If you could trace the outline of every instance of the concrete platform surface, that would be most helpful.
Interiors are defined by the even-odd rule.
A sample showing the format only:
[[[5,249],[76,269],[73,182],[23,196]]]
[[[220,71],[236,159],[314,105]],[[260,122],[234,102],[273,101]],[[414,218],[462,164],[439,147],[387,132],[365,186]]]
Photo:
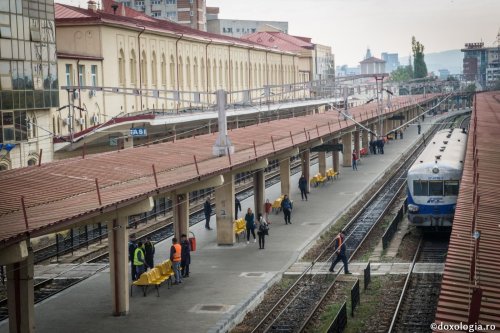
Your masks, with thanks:
[[[113,317],[111,313],[110,278],[108,268],[57,295],[42,302],[35,307],[36,333],[71,332],[149,332],[215,332],[227,330],[227,325],[237,317],[244,315],[244,309],[258,298],[269,285],[278,279],[312,242],[318,238],[319,234],[341,215],[352,202],[383,174],[401,155],[407,148],[419,138],[416,126],[409,126],[404,135],[404,140],[393,141],[386,145],[384,155],[373,155],[362,159],[357,171],[341,167],[339,179],[321,187],[311,189],[309,201],[301,201],[298,186],[299,174],[294,175],[291,184],[294,206],[291,225],[285,225],[282,214],[271,216],[270,236],[266,238],[266,250],[259,250],[257,244],[252,242],[248,245],[243,240],[233,246],[222,247],[216,246],[216,231],[206,231],[201,223],[191,228],[197,238],[197,251],[192,254],[191,275],[180,284],[169,289],[165,286],[160,287],[160,298],[152,289],[145,298],[137,288],[130,299],[130,314],[123,317]],[[156,262],[166,259],[171,243],[170,239],[156,244]],[[266,189],[266,195],[271,201],[280,195],[280,184]],[[243,211],[253,206],[253,197],[241,202]],[[6,320],[0,324],[0,333],[8,332],[8,325]],[[428,116],[421,129],[428,130],[430,121]],[[317,172],[317,164],[311,168],[311,173]],[[331,167],[332,158],[328,158],[328,167]],[[210,223],[215,229],[215,218]]]

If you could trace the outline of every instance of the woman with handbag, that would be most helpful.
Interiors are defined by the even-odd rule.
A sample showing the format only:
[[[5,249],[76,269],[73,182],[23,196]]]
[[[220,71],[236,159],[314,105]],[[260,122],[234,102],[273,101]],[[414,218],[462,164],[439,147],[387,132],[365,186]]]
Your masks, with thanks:
[[[259,223],[258,227],[258,231],[259,245],[259,249],[264,249],[265,243],[265,236],[269,234],[268,233],[269,228],[268,224],[262,216],[263,215],[259,214],[259,219],[258,223]]]

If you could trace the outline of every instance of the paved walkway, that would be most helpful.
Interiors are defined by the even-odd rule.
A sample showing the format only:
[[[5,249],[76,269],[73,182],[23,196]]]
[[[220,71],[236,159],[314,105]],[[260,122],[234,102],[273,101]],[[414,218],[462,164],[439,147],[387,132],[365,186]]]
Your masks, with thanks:
[[[308,202],[301,201],[297,186],[299,173],[292,177],[292,198],[294,202],[292,225],[285,225],[281,214],[272,216],[272,224],[265,250],[258,250],[258,244],[241,242],[229,247],[216,246],[216,231],[205,231],[201,223],[192,228],[197,237],[197,251],[192,255],[191,277],[184,279],[182,284],[168,289],[164,286],[160,290],[160,298],[151,291],[146,298],[136,289],[130,300],[130,315],[123,317],[111,317],[111,302],[109,269],[104,270],[92,277],[37,305],[35,309],[36,333],[71,332],[163,332],[210,332],[225,331],[227,323],[245,315],[243,309],[249,305],[258,302],[264,290],[279,278],[318,236],[325,229],[343,213],[350,204],[385,172],[418,137],[416,126],[411,126],[405,131],[404,140],[393,141],[385,146],[385,154],[366,157],[358,167],[357,173],[350,168],[341,168],[339,179],[322,187],[312,189]],[[157,261],[164,260],[171,243],[170,239],[157,244]],[[272,200],[281,193],[278,184],[266,189],[266,196]],[[253,197],[242,201],[243,210],[253,206]],[[7,321],[0,324],[0,333],[8,332]],[[427,122],[421,127],[425,131],[431,126]],[[317,165],[311,168],[311,173],[317,172]],[[331,167],[331,157],[327,164]],[[211,226],[215,226],[214,218]]]

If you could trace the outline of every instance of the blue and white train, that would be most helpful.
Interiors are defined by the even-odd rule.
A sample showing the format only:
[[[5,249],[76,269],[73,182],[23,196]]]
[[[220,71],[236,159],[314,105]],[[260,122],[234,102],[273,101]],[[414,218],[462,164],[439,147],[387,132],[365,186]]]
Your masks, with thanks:
[[[467,135],[463,129],[447,129],[438,131],[418,158],[408,172],[407,178],[408,196],[408,217],[412,225],[424,227],[448,227],[452,225],[464,162],[467,139]]]

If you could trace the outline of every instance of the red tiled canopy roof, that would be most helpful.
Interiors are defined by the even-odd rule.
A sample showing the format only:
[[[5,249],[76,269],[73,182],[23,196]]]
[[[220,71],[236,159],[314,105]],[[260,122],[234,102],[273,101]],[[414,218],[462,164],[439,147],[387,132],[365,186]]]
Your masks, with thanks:
[[[293,52],[302,51],[305,49],[314,49],[314,44],[310,42],[310,38],[302,37],[298,37],[290,35],[280,32],[257,32],[242,37],[242,39],[263,45],[268,47],[277,49],[282,51],[286,51]]]

